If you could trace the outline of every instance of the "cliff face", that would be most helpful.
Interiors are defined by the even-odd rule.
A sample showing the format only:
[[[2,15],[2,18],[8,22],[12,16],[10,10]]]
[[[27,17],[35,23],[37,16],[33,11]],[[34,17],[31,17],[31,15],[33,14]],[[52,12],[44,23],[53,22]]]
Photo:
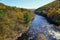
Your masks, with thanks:
[[[49,19],[50,20],[58,25],[60,25],[60,0],[56,0],[46,5],[41,7],[36,10],[37,13],[42,14],[46,15]],[[42,12],[43,13],[41,13],[41,12]]]

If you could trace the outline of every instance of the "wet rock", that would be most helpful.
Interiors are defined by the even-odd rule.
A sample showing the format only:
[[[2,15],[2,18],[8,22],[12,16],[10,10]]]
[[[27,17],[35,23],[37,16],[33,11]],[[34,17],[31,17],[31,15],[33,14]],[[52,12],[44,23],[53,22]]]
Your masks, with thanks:
[[[37,38],[36,40],[46,40],[46,38],[43,34],[39,34],[38,33]]]
[[[21,33],[23,34],[15,40],[28,40],[29,34],[27,32],[23,32],[25,33]]]

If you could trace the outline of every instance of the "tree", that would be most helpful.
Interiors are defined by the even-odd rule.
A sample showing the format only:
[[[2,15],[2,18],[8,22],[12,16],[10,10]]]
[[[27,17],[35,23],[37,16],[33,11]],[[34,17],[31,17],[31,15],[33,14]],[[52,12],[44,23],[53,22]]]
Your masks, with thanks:
[[[23,17],[24,19],[24,23],[28,25],[30,23],[31,19],[31,14],[27,13],[25,13]]]

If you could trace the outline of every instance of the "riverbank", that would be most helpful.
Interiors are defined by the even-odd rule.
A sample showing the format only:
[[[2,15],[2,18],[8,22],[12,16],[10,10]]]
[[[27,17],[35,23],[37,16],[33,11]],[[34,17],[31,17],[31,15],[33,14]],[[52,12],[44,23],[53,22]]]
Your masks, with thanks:
[[[60,34],[59,33],[60,32],[60,30],[59,30],[55,28],[55,25],[49,23],[44,16],[36,15],[34,19],[32,22],[29,29],[28,29],[28,31],[22,34],[22,36],[21,37],[18,37],[18,40],[20,39],[21,40],[22,37],[22,40],[24,40],[25,39],[26,40],[27,39],[27,40],[30,40],[31,39],[31,40],[37,40],[38,39],[38,40],[41,39],[42,40],[42,39],[46,39],[46,40],[56,40],[60,38],[59,36]],[[58,33],[59,35],[57,35]],[[40,35],[39,37],[38,35]],[[40,37],[42,37],[42,39]],[[42,34],[42,35],[41,34]],[[42,36],[43,36],[43,37]],[[55,38],[54,38],[55,37]],[[39,39],[38,38],[39,38]]]

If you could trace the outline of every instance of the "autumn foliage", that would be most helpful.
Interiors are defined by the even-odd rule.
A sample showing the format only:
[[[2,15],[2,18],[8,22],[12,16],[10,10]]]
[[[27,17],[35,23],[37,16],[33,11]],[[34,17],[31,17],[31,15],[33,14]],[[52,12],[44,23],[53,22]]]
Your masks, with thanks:
[[[32,16],[34,15],[32,11],[26,9],[14,7],[3,5],[5,4],[0,3],[0,40],[15,40],[16,36],[27,29],[26,28],[24,25],[25,25],[24,17],[23,19],[25,13],[27,13],[29,14],[25,16],[28,17],[28,15],[30,15],[32,20],[33,17]],[[31,14],[32,14],[32,15],[31,16]],[[30,19],[30,21],[31,21],[31,20]],[[27,25],[27,24],[26,23],[26,25]]]
[[[41,7],[36,10],[36,12],[42,14],[46,15],[50,21],[51,21],[57,24],[58,25],[60,25],[60,1],[58,0],[54,1],[53,2]],[[41,12],[42,12],[43,13],[41,13]]]

